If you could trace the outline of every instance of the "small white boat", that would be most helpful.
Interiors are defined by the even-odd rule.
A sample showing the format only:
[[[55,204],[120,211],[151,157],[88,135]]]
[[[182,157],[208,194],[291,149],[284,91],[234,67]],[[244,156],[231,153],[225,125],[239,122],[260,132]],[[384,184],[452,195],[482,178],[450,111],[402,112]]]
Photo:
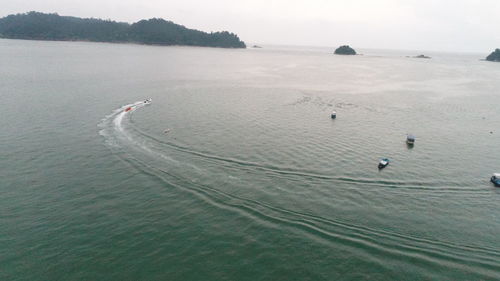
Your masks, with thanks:
[[[378,166],[379,169],[382,169],[389,165],[390,160],[388,158],[384,158],[380,160]]]
[[[410,134],[407,136],[407,140],[406,141],[408,145],[414,145],[416,137],[413,135]]]
[[[500,173],[494,173],[490,180],[495,186],[500,187]]]
[[[151,104],[152,103],[152,99],[150,97],[148,100],[147,98],[144,102],[144,104]]]

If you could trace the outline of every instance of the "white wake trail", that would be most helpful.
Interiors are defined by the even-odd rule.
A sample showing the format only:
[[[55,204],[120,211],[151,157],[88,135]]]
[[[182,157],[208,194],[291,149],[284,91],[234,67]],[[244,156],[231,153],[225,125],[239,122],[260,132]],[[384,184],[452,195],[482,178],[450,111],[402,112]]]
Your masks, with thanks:
[[[122,147],[127,146],[140,151],[145,152],[153,156],[172,162],[178,162],[170,157],[155,151],[149,147],[147,140],[134,136],[129,132],[127,130],[123,123],[126,116],[133,112],[150,104],[149,102],[139,101],[134,103],[125,105],[115,110],[109,115],[102,119],[98,126],[102,129],[98,132],[106,139],[107,144],[113,147]]]

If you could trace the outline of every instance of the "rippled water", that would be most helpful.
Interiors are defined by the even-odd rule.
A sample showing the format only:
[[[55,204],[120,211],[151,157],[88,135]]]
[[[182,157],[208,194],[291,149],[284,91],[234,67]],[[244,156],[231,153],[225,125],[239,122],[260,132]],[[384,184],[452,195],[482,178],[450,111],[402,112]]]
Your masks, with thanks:
[[[0,40],[0,95],[1,99],[0,168],[0,280],[429,280],[494,280],[500,277],[500,191],[488,182],[492,172],[499,172],[500,114],[498,108],[500,65],[479,60],[484,54],[431,54],[431,61],[405,57],[417,53],[398,51],[362,50],[363,56],[347,57],[330,55],[331,49],[270,47],[262,49],[232,50],[201,48]],[[380,157],[389,157],[392,163],[381,172],[376,168]],[[408,132],[418,137],[413,149],[404,143]],[[152,97],[152,105],[143,105],[142,100]],[[337,111],[337,120],[330,119],[331,110]]]

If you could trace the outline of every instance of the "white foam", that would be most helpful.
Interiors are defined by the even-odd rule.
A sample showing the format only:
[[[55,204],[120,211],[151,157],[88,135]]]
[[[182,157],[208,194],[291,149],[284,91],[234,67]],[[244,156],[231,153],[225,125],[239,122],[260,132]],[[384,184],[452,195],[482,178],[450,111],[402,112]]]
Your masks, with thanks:
[[[172,162],[179,162],[161,153],[154,151],[147,145],[147,141],[143,140],[137,140],[124,128],[123,123],[124,117],[128,114],[133,112],[138,109],[148,105],[148,103],[144,103],[144,101],[139,101],[134,103],[125,105],[115,110],[104,118],[101,121],[98,125],[98,127],[103,128],[99,132],[99,134],[106,138],[106,144],[113,146],[119,146],[120,140],[124,140],[136,148],[146,152],[156,157],[159,157],[165,160]],[[131,107],[131,110],[126,110]]]

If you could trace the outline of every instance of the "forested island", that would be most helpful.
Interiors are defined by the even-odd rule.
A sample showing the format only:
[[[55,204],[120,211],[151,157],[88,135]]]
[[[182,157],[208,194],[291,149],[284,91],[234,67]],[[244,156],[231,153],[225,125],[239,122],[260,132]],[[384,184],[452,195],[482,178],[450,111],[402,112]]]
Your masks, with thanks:
[[[356,55],[356,51],[354,49],[347,45],[343,45],[345,46],[341,46],[335,50],[334,54],[341,55]]]
[[[500,62],[500,49],[497,49],[489,55],[486,59],[487,61],[491,61]]]
[[[160,18],[155,18],[147,20],[142,20],[132,24],[92,18],[82,18],[35,12],[27,12],[29,13],[10,15],[0,19],[0,38],[63,41],[82,41],[148,44],[153,45],[178,45],[212,47],[233,48],[246,48],[245,43],[235,34],[226,31],[209,33],[188,28]]]

